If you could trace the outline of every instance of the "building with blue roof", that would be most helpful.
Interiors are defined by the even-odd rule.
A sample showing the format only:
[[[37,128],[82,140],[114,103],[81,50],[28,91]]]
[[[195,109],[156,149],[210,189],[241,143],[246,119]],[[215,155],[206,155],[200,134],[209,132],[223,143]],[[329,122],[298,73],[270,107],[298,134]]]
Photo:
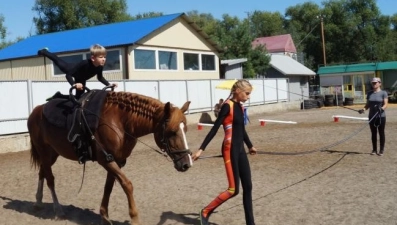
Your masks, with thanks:
[[[115,23],[46,34],[29,37],[6,48],[0,50],[0,80],[55,80],[65,81],[64,74],[48,59],[37,55],[37,51],[45,47],[68,62],[75,63],[90,57],[89,49],[92,44],[99,44],[107,48],[107,59],[104,69],[104,76],[109,80],[121,80],[125,79],[138,80],[178,80],[201,79],[219,79],[219,53],[221,49],[198,27],[183,13],[178,13],[158,17]]]

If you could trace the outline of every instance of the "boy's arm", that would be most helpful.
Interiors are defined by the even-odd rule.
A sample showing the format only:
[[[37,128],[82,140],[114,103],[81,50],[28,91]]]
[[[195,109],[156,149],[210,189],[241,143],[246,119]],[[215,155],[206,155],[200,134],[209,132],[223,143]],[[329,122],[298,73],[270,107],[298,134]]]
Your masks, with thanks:
[[[75,83],[73,78],[71,74],[69,73],[67,73],[66,76],[65,76],[68,82],[72,87],[74,84]]]
[[[106,86],[110,86],[110,83],[104,78],[103,73],[103,67],[101,67],[99,72],[97,73],[97,77],[98,81],[99,81],[105,85]]]

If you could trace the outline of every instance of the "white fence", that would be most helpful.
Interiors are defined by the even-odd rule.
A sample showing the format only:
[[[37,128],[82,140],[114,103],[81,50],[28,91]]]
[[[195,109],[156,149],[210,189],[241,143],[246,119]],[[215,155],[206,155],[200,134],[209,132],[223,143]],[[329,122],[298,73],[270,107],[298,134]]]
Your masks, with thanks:
[[[45,99],[51,96],[57,91],[61,90],[62,94],[68,94],[70,86],[67,82],[39,81],[23,80],[25,81],[0,81],[0,135],[20,133],[27,132],[27,118],[35,106],[45,103]],[[211,111],[220,98],[226,99],[231,91],[227,90],[216,89],[216,86],[226,80],[186,80],[164,81],[135,81],[125,80],[118,82],[119,86],[115,91],[124,91],[133,92],[152,97],[158,99],[163,102],[170,102],[179,107],[180,107],[187,101],[191,101],[188,113]],[[247,106],[289,101],[289,88],[288,79],[256,79],[250,80],[254,87],[251,98],[245,105]],[[99,82],[87,82],[87,86],[91,89],[101,89],[105,86]]]

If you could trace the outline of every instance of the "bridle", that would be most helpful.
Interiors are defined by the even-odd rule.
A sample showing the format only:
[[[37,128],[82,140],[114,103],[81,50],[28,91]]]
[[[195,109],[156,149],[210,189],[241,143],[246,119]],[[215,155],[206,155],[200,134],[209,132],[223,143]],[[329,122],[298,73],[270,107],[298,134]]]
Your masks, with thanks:
[[[190,149],[176,150],[171,150],[168,139],[166,137],[166,127],[168,122],[169,122],[167,118],[162,125],[163,130],[162,134],[161,143],[164,147],[164,149],[162,149],[162,151],[167,153],[173,161],[175,165],[179,160],[180,160],[186,156],[186,155],[191,154],[191,153]],[[178,154],[183,154],[182,156],[178,157],[175,156]]]

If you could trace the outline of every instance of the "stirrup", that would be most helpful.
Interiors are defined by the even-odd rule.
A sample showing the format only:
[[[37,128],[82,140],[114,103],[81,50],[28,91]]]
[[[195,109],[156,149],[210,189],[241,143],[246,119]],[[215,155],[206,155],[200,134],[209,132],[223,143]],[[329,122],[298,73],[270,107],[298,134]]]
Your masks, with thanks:
[[[86,161],[86,157],[83,155],[79,157],[78,162],[80,164],[84,164]]]

